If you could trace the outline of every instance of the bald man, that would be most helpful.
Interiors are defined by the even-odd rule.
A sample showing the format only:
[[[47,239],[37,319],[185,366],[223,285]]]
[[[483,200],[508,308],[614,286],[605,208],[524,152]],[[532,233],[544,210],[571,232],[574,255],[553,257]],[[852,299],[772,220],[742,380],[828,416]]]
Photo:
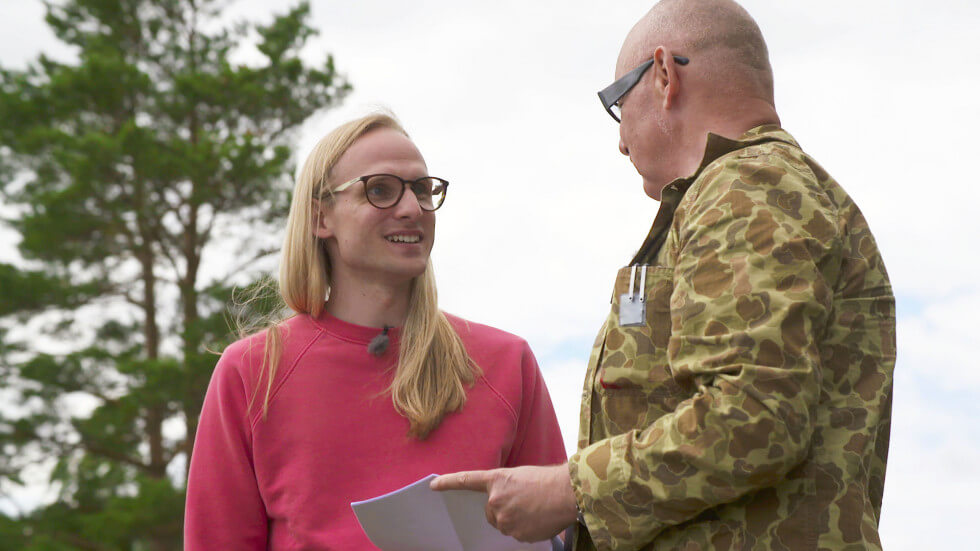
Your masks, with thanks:
[[[881,549],[878,531],[888,445],[895,346],[895,302],[881,256],[865,219],[848,194],[779,126],[767,49],[758,26],[744,9],[730,0],[663,0],[641,19],[627,36],[616,65],[616,81],[599,94],[603,105],[620,124],[620,147],[642,177],[644,192],[662,204],[650,231],[635,257],[617,274],[610,315],[600,330],[586,375],[578,451],[566,465],[450,474],[434,480],[435,489],[469,488],[488,492],[487,519],[502,531],[525,540],[543,539],[573,522],[575,550],[608,549]]]

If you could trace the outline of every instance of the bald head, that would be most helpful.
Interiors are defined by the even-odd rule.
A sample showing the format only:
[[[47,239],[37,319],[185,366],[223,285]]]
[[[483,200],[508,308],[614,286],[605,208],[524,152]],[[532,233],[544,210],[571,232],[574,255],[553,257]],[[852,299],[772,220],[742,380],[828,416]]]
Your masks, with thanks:
[[[758,25],[743,7],[731,0],[661,0],[631,30],[623,47],[623,54],[633,58],[626,62],[637,64],[649,58],[658,46],[665,45],[675,53],[692,59],[689,72],[696,72],[714,91],[723,91],[728,98],[753,97],[774,104],[772,71],[766,45]]]
[[[750,129],[766,124],[780,124],[774,105],[772,73],[767,48],[758,25],[742,7],[730,0],[661,0],[630,30],[616,65],[617,80],[648,61],[645,72],[617,102],[621,114],[619,150],[628,156],[644,179],[644,190],[657,200],[664,186],[674,179],[691,175],[700,164],[709,132],[736,140]]]

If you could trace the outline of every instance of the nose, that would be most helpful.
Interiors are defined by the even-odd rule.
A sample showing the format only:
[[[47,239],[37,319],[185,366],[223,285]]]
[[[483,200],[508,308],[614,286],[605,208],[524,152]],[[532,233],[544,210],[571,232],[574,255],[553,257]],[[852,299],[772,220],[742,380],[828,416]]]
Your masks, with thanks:
[[[628,156],[629,152],[628,148],[622,139],[623,138],[620,138],[619,143],[619,151],[624,155]]]
[[[404,193],[397,204],[393,208],[397,217],[400,218],[418,218],[423,212],[418,199],[415,194],[411,189],[405,189]]]

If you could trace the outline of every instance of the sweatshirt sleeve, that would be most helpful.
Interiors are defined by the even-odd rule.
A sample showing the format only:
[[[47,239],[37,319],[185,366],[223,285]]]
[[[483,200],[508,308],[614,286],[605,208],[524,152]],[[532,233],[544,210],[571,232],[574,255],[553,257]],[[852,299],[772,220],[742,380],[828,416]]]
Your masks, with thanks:
[[[522,341],[523,348],[521,361],[522,393],[520,410],[518,414],[518,423],[513,447],[505,466],[510,467],[525,465],[551,465],[564,463],[567,456],[554,408],[544,380],[535,358],[527,343]]]
[[[240,347],[234,345],[225,351],[214,370],[204,402],[198,427],[188,476],[184,531],[184,548],[188,551],[203,551],[219,549],[252,550],[263,550],[267,549],[268,521],[257,483],[252,457],[251,433],[248,412],[248,393],[238,367],[244,355]]]
[[[671,376],[691,394],[672,411],[648,425],[595,443],[579,451],[569,460],[575,492],[593,541],[602,549],[639,549],[667,527],[689,520],[706,510],[779,482],[806,457],[812,433],[811,413],[820,399],[821,371],[818,338],[827,320],[833,292],[827,282],[841,248],[828,206],[805,173],[789,163],[730,161],[700,188],[689,190],[701,195],[678,210],[672,237],[676,251],[671,299],[671,333],[667,351]]]

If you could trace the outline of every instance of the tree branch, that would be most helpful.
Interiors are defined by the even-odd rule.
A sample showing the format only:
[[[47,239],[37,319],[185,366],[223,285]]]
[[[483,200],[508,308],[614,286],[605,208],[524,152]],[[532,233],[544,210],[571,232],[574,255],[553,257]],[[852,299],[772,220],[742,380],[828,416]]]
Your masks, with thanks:
[[[83,438],[80,443],[72,447],[74,449],[83,449],[88,452],[114,461],[132,466],[147,474],[151,474],[150,467],[141,461],[126,454],[110,448],[106,448],[87,441]]]
[[[223,286],[232,277],[242,272],[248,267],[258,261],[275,253],[279,252],[279,248],[271,248],[269,249],[263,249],[259,251],[249,259],[243,262],[227,272],[225,277],[212,282]]]

